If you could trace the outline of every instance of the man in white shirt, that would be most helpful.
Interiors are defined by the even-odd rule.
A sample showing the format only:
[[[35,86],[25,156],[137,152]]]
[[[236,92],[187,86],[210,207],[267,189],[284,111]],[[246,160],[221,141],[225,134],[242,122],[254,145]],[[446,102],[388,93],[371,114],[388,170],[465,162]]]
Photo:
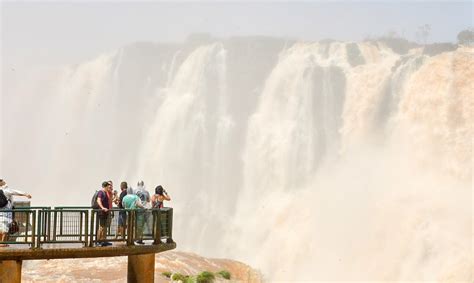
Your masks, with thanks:
[[[151,233],[153,224],[152,222],[152,218],[151,211],[149,210],[151,207],[151,200],[150,195],[145,186],[144,181],[139,181],[137,184],[137,189],[135,193],[140,199],[142,204],[142,206],[147,210],[138,212],[139,217],[143,216],[144,220],[143,221],[143,232],[146,228],[147,233]],[[140,240],[136,243],[143,244],[143,240]]]
[[[0,189],[7,200],[7,204],[0,208],[0,247],[7,247],[8,245],[1,243],[6,241],[8,234],[9,226],[12,221],[12,212],[2,212],[2,210],[11,210],[13,206],[13,196],[24,196],[30,199],[31,195],[18,190],[11,189],[7,186],[6,182],[2,179],[0,179]]]

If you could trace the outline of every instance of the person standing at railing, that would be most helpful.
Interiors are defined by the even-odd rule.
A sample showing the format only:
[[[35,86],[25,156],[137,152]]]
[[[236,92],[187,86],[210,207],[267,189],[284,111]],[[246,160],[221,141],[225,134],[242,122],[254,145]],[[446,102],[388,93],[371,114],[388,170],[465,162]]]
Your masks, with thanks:
[[[152,217],[151,212],[149,209],[152,207],[151,202],[150,194],[146,188],[144,182],[140,180],[137,184],[137,189],[136,194],[140,199],[142,203],[142,204],[146,210],[144,211],[137,212],[137,214],[143,214],[144,221],[144,225],[143,230],[147,229],[146,231],[151,234],[153,222],[152,221]],[[138,243],[142,244],[142,241]]]
[[[155,193],[152,197],[152,204],[154,209],[160,209],[164,207],[164,201],[171,201],[171,199],[166,191],[161,185],[158,185],[155,189]],[[161,221],[160,222],[160,230],[162,234],[160,235],[163,235],[163,231],[165,230],[165,223]],[[157,210],[154,217],[160,217],[160,212],[159,214]]]
[[[127,225],[127,216],[126,211],[120,211],[119,213],[118,226],[116,238],[121,237],[122,239],[125,238],[125,232]],[[125,181],[120,184],[121,192],[119,198],[117,199],[116,204],[120,209],[124,209],[123,205],[122,203],[124,198],[127,194],[128,185]]]
[[[138,208],[144,209],[145,208],[142,203],[140,199],[137,195],[133,194],[133,190],[130,188],[127,195],[124,196],[122,203],[124,209],[136,210]],[[136,241],[137,244],[144,244],[143,239],[144,213],[136,213],[136,233],[135,238],[139,240]]]
[[[165,200],[167,201],[171,201],[171,199],[166,191],[161,185],[160,185],[155,188],[155,193],[152,197],[152,202],[153,208],[163,208],[164,204],[163,204]]]
[[[0,207],[0,247],[7,247],[8,245],[1,243],[6,241],[8,236],[9,227],[13,220],[12,212],[2,212],[2,210],[11,210],[13,207],[13,196],[24,196],[30,199],[31,195],[18,190],[11,189],[7,186],[6,182],[2,179],[0,179],[0,202],[2,202],[2,207]]]
[[[109,199],[109,209],[111,209],[113,208],[113,204],[115,200],[114,199],[113,183],[110,179],[109,181],[106,181],[110,184],[110,188],[109,186],[107,190],[107,195]]]
[[[115,199],[113,187],[113,183],[110,179],[108,182],[110,185],[107,189],[107,194],[109,202],[109,212],[108,210],[109,215],[107,219],[106,228],[106,233],[107,235],[107,230],[111,227],[112,221],[112,220],[115,216],[113,209],[113,205],[115,201]]]
[[[106,237],[107,225],[111,222],[109,221],[110,215],[109,208],[110,210],[111,201],[109,198],[109,191],[112,190],[112,185],[109,181],[102,182],[102,188],[99,192],[97,196],[97,203],[100,209],[101,210],[97,213],[97,217],[99,222],[98,234],[97,236],[98,240],[97,244],[101,246],[106,246],[113,245],[109,242],[105,241]]]

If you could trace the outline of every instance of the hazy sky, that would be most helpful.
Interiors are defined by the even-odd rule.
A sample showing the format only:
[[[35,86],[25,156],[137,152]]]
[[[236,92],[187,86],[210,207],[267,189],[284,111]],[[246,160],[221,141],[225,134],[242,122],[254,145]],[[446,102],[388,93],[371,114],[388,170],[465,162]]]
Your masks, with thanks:
[[[338,2],[248,2],[140,2],[32,2],[28,3],[10,2],[2,2],[2,64],[4,68],[32,65],[50,65],[76,63],[94,57],[103,52],[116,49],[124,45],[138,41],[183,41],[190,33],[205,32],[220,37],[251,35],[263,35],[310,40],[329,38],[344,40],[360,40],[368,36],[381,35],[393,30],[414,41],[417,28],[424,24],[430,24],[432,28],[429,42],[449,41],[454,42],[459,31],[473,26],[473,2],[419,2],[398,1],[356,2],[352,1]]]

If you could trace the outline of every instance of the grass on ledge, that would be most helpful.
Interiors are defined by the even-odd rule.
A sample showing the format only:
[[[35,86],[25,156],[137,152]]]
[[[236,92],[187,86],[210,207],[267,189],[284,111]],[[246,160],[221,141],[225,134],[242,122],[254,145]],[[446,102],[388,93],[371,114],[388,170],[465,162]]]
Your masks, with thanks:
[[[228,280],[231,278],[231,273],[225,270],[221,270],[221,271],[214,273],[208,271],[204,271],[195,276],[184,275],[180,273],[173,273],[169,271],[162,272],[162,275],[166,277],[171,279],[172,281],[176,281],[184,283],[213,283],[215,280],[217,275],[218,276]]]

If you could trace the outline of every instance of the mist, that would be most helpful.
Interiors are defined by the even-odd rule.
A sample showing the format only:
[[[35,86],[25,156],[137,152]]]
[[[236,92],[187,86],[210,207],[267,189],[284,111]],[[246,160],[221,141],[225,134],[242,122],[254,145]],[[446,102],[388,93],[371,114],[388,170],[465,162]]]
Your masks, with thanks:
[[[2,130],[1,173],[11,187],[31,192],[33,205],[88,205],[94,192],[104,180],[127,181],[133,186],[141,179],[150,191],[160,183],[170,193],[174,210],[174,238],[180,250],[189,251],[205,256],[238,259],[260,270],[267,281],[426,281],[471,282],[474,266],[472,251],[472,155],[474,99],[473,84],[474,70],[472,45],[454,43],[432,44],[425,38],[417,42],[392,33],[364,38],[359,28],[359,38],[323,39],[289,33],[295,36],[194,34],[167,40],[150,40],[124,44],[84,59],[82,53],[68,64],[57,64],[68,56],[38,68],[39,61],[48,62],[49,54],[26,69],[7,46],[2,53],[11,55],[2,66]]]

